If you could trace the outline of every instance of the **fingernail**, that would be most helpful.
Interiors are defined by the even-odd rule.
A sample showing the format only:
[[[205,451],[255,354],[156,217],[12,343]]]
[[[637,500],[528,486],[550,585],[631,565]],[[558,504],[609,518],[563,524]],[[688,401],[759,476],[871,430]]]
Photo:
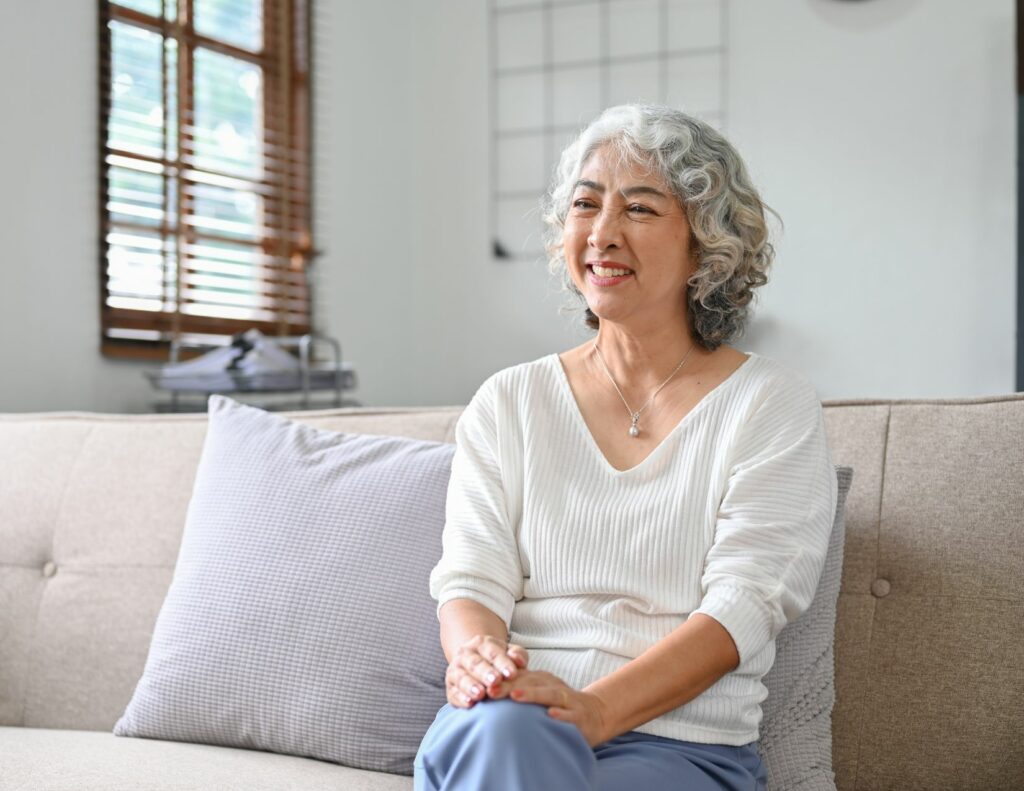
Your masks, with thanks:
[[[502,671],[503,675],[507,678],[511,677],[512,672],[508,667],[502,669]]]
[[[493,683],[497,680],[497,676],[492,672],[487,675],[487,679],[488,683]]]
[[[481,690],[479,686],[472,686],[471,691],[474,696],[479,695]]]

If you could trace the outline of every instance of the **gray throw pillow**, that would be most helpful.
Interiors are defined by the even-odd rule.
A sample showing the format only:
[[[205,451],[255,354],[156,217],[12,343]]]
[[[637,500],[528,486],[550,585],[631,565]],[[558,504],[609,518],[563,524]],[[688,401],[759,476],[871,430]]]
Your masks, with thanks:
[[[835,699],[834,672],[834,639],[837,601],[841,582],[845,528],[845,502],[852,480],[853,468],[836,466],[838,495],[835,518],[822,574],[811,604],[800,617],[782,629],[776,639],[776,656],[773,666],[763,679],[769,694],[762,706],[763,718],[760,730],[759,749],[768,771],[768,787],[774,791],[830,791],[836,790],[832,763],[831,715]]]
[[[319,430],[215,394],[209,398],[209,422],[174,575],[154,631],[145,668],[128,707],[115,726],[114,734],[240,747],[318,758],[359,768],[410,775],[418,745],[446,698],[443,680],[447,663],[440,645],[435,607],[426,581],[441,555],[446,495],[454,444],[395,437],[359,435]]]

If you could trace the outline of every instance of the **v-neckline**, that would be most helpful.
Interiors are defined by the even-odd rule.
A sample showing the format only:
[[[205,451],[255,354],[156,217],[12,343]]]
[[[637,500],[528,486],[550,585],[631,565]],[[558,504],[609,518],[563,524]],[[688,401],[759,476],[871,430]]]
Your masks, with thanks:
[[[566,371],[558,353],[550,355],[559,380],[562,393],[566,397],[578,428],[582,431],[590,448],[608,472],[616,476],[628,475],[642,468],[665,447],[678,431],[690,420],[691,416],[703,410],[706,404],[729,383],[736,379],[738,374],[758,355],[753,352],[745,352],[749,356],[722,381],[702,397],[680,420],[647,456],[634,466],[620,470],[611,464],[598,444],[586,422],[572,389]]]

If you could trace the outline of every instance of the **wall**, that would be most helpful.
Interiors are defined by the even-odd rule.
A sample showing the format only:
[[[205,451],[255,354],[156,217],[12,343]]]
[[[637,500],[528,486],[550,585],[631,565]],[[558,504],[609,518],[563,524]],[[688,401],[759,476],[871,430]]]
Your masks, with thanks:
[[[826,396],[949,397],[1014,391],[1015,343],[1015,174],[1014,5],[1008,0],[892,0],[862,3],[790,2],[785,26],[776,25],[769,4],[744,1],[732,20],[736,60],[730,104],[734,141],[751,161],[757,178],[787,223],[775,279],[766,290],[761,320],[767,324],[763,346],[811,369]]]
[[[1014,390],[1015,183],[1014,6],[1010,0],[891,0],[856,3],[804,0],[781,3],[733,0],[729,16],[727,134],[743,154],[763,195],[785,221],[771,282],[760,291],[756,318],[737,346],[777,357],[809,373],[823,397],[951,397],[1007,392]],[[420,249],[440,252],[447,277],[434,279],[424,301],[458,306],[458,311],[436,311],[424,360],[436,360],[447,375],[424,380],[424,403],[460,401],[492,370],[578,344],[584,336],[555,314],[558,299],[540,266],[487,260],[485,156],[479,145],[487,130],[479,109],[486,106],[485,13],[478,2],[445,3],[451,17],[420,8],[418,114],[429,117],[436,107],[447,107],[447,123],[425,127],[421,141],[430,154],[422,164],[427,185],[434,185]],[[471,298],[451,298],[453,287]]]
[[[737,346],[777,357],[808,373],[824,397],[954,397],[1014,390],[1015,197],[1013,4],[1008,0],[873,0],[869,2],[732,0],[726,132],[744,155],[764,196],[787,223],[772,280],[761,292],[757,317]],[[331,2],[318,37],[320,92],[317,98],[318,241],[328,251],[316,268],[317,311],[360,372],[359,399],[373,405],[464,403],[493,370],[579,344],[587,335],[557,311],[562,299],[541,262],[495,262],[488,252],[487,6],[478,0],[355,2]],[[75,409],[117,412],[146,412],[155,395],[140,373],[148,365],[103,359],[98,353],[94,3],[64,1],[17,5],[0,31],[0,69],[28,79],[4,81],[2,98],[9,112],[0,132],[0,169],[11,188],[0,194],[7,262],[0,298],[0,411]]]
[[[0,229],[4,241],[0,298],[0,411],[87,409],[102,411],[144,411],[146,391],[138,363],[113,362],[99,357],[99,290],[97,182],[96,3],[62,0],[58,3],[18,3],[5,8],[5,21],[0,27],[0,73],[4,73],[0,99],[6,113],[0,129],[0,171],[4,176],[4,189],[0,190]]]
[[[314,281],[319,295],[317,325],[340,340],[344,358],[354,362],[362,386],[353,397],[368,405],[420,403],[417,388],[411,385],[419,370],[420,337],[417,331],[417,299],[425,271],[423,254],[415,249],[420,199],[414,140],[423,120],[411,117],[417,69],[413,20],[408,12],[409,1],[378,3],[320,3],[322,15],[314,46],[319,81],[316,88],[315,189],[317,200],[316,245],[327,252],[318,262]]]

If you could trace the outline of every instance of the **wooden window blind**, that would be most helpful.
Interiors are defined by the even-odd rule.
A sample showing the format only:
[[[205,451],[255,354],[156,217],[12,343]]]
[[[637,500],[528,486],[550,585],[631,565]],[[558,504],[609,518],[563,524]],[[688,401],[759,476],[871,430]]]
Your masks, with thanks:
[[[313,259],[311,177],[310,0],[100,0],[100,102],[101,348],[104,356],[167,359],[171,339],[215,340],[255,327],[267,335],[297,335],[312,331],[309,271]]]

